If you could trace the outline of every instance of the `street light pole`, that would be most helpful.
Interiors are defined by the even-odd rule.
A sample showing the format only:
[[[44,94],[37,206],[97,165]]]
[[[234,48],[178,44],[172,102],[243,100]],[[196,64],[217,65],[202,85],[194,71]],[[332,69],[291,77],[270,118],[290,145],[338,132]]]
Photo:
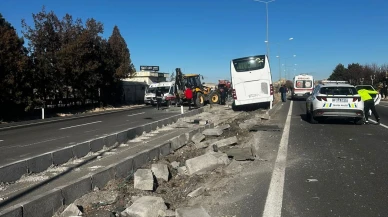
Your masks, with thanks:
[[[255,0],[253,1],[265,3],[266,5],[266,36],[267,52],[267,56],[269,60],[269,49],[270,51],[269,46],[269,25],[268,10],[268,3],[275,1],[275,0],[266,1],[260,0]]]
[[[284,44],[282,43],[276,43],[278,46],[278,55],[276,57],[278,58],[279,62],[279,81],[281,81],[281,61],[280,57],[281,59],[280,52],[280,45]],[[290,41],[294,39],[295,38],[291,37],[287,40]]]

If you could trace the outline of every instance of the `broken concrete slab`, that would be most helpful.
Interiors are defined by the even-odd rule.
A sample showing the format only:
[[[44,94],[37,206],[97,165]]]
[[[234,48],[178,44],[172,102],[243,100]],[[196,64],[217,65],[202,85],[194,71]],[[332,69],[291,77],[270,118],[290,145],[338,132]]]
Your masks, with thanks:
[[[202,132],[203,135],[208,136],[221,136],[223,134],[223,130],[221,129],[215,128],[211,128],[213,129],[207,129]]]
[[[173,169],[177,169],[180,165],[180,163],[176,161],[174,161],[169,164],[171,165]]]
[[[187,123],[176,123],[175,126],[175,128],[189,128],[190,125]]]
[[[230,125],[228,124],[224,124],[217,127],[218,128],[224,130],[226,130],[230,128]]]
[[[180,166],[182,167],[178,167],[177,171],[179,175],[187,175],[187,167],[185,166]]]
[[[264,120],[269,120],[270,118],[270,116],[268,112],[267,112],[263,114],[260,114],[259,117]]]
[[[157,179],[161,179],[167,181],[169,180],[169,172],[168,168],[166,164],[152,164],[151,169],[154,175]]]
[[[197,133],[194,135],[193,136],[191,140],[196,144],[198,144],[204,140],[205,140],[206,137],[201,133]]]
[[[202,174],[210,170],[212,170],[222,165],[226,165],[230,162],[229,161],[227,154],[223,153],[215,152],[209,152],[205,154],[191,159],[186,160],[186,164],[187,170],[189,175],[198,174]]]
[[[150,169],[139,169],[135,172],[134,177],[134,188],[142,190],[151,191],[154,189],[154,180],[152,172]]]
[[[81,210],[80,212],[80,209],[73,203],[69,205],[60,215],[60,217],[78,216],[82,216],[83,214]]]
[[[250,147],[246,148],[232,148],[225,151],[226,153],[229,157],[233,157],[233,159],[237,161],[254,160],[254,158],[252,154],[252,151]]]
[[[201,206],[196,206],[194,207],[188,207],[180,208],[176,209],[176,217],[210,217],[210,216],[206,210]]]
[[[242,171],[243,167],[241,164],[242,162],[240,161],[232,160],[230,164],[229,165],[225,167],[223,171],[225,172],[225,174],[229,175],[238,173]]]
[[[166,206],[164,201],[161,197],[149,196],[143,196],[135,201],[131,206],[127,208],[122,212],[121,211],[121,216],[126,217],[159,217],[161,213],[165,212],[167,210],[167,206]]]
[[[205,148],[212,144],[216,143],[216,142],[220,140],[216,139],[208,139],[210,140],[205,140],[205,141],[198,143],[200,144],[195,144],[195,146],[198,150],[199,149]]]
[[[204,187],[200,187],[198,188],[190,193],[189,192],[188,197],[196,197],[204,193],[205,192],[205,188]]]
[[[227,146],[235,144],[237,144],[238,141],[236,136],[231,137],[227,138],[226,138],[218,141],[212,144],[213,145],[217,145],[218,148]]]
[[[199,125],[205,125],[209,124],[209,121],[207,120],[201,120],[199,123]]]
[[[88,206],[92,204],[102,204],[109,205],[114,203],[115,202],[116,202],[118,195],[119,195],[117,191],[97,191],[95,192],[91,192],[85,195],[80,198],[76,199],[73,204],[77,205],[78,206],[84,207]]]
[[[163,215],[160,216],[167,217],[175,217],[176,216],[175,211],[170,210],[165,210],[167,211],[164,211]]]
[[[242,123],[239,124],[240,129],[244,130],[248,130],[250,128],[255,125],[257,125],[261,123],[261,120],[259,119],[249,119],[247,120],[246,120]]]

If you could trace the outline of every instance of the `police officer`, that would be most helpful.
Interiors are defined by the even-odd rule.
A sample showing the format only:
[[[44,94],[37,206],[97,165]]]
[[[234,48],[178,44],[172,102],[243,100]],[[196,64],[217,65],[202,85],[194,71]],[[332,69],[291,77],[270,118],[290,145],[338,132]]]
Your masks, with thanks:
[[[364,110],[365,124],[368,124],[369,112],[369,110],[371,110],[376,119],[378,124],[380,124],[380,119],[375,107],[375,103],[371,95],[369,94],[379,94],[379,92],[377,91],[373,91],[365,89],[361,89],[357,91],[359,92],[358,93],[361,97],[362,101],[364,101]]]

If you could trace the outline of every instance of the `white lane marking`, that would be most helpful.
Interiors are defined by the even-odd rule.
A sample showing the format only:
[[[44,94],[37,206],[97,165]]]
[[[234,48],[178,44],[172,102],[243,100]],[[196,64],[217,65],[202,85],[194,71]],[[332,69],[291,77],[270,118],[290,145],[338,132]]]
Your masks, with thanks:
[[[127,109],[116,109],[118,110],[108,111],[107,111],[103,113],[102,114],[97,112],[96,114],[92,114],[78,117],[70,117],[66,119],[53,120],[37,122],[27,124],[15,125],[17,126],[4,127],[0,128],[0,130],[3,129],[9,129],[22,126],[26,126],[35,125],[43,123],[49,123],[61,121],[64,121],[78,119],[86,117],[93,117],[95,116],[109,114],[122,111]],[[146,108],[145,106],[137,106],[133,108],[129,108],[126,110],[131,110],[143,107]]]
[[[0,142],[3,142],[5,140],[0,140]]]
[[[290,106],[285,124],[283,131],[275,164],[271,179],[270,185],[263,213],[263,217],[280,217],[281,215],[283,197],[285,174],[286,163],[287,157],[288,145],[290,126],[291,119],[292,115],[292,111],[293,101],[291,101]]]
[[[126,116],[133,116],[143,114],[146,112],[142,112],[140,113],[139,113],[128,115]]]
[[[103,122],[101,121],[95,121],[97,122],[93,122],[77,125],[71,126],[69,127],[61,128],[58,130],[61,130],[73,128],[87,125],[98,123]]]
[[[52,138],[48,139],[33,143],[22,145],[18,145],[12,146],[2,147],[1,149],[17,148],[30,146],[43,143],[49,142],[61,139],[71,137],[69,136],[63,136],[65,137],[60,137]]]
[[[381,126],[385,128],[388,129],[388,126],[380,123],[380,127]],[[377,123],[377,121],[370,119],[368,119],[372,122]]]

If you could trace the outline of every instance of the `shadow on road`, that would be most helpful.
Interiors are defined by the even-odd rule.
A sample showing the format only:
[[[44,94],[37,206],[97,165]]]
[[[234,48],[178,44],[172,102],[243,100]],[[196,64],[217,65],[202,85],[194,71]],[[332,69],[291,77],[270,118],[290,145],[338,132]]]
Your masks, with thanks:
[[[319,120],[319,124],[332,125],[355,125],[354,120],[350,119],[340,118],[339,119],[335,118],[326,118],[322,120]],[[307,118],[306,114],[300,114],[295,116],[300,116],[302,120],[310,124],[311,124]]]

